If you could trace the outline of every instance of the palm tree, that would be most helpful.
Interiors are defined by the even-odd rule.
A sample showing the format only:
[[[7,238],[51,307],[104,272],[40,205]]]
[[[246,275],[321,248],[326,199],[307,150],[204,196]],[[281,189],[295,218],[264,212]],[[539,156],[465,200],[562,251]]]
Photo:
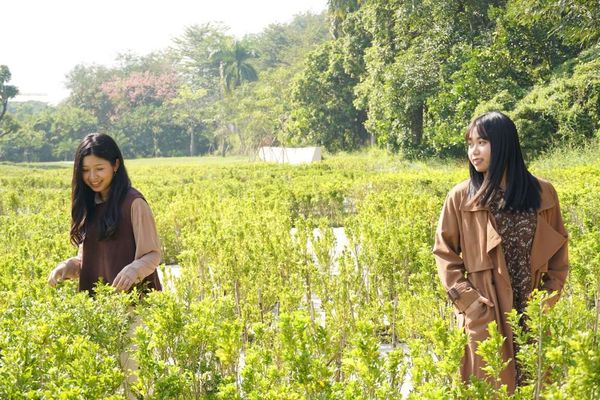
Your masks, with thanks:
[[[226,93],[230,93],[232,89],[239,86],[245,81],[256,81],[258,77],[257,73],[253,66],[247,61],[256,57],[255,52],[246,48],[240,41],[234,40],[230,45],[216,51],[211,55],[211,59],[219,65],[219,69],[222,89]]]
[[[249,82],[258,80],[258,76],[256,70],[248,61],[256,56],[255,52],[246,48],[241,42],[235,40],[228,45],[212,53],[211,58],[219,67],[222,104],[227,108],[229,97],[235,88],[240,86],[245,82]],[[227,132],[232,133],[237,131],[235,125],[231,123],[227,124],[224,117],[228,113],[224,112],[220,121],[224,124],[221,129],[221,150],[222,156],[225,156],[226,149],[225,142]],[[244,141],[240,132],[240,145],[244,148]]]

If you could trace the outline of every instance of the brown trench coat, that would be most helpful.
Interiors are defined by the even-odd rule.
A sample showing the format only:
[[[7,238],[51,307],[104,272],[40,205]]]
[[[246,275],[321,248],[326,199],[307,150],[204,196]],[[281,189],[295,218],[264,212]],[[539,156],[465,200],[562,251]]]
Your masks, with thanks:
[[[474,204],[467,205],[468,180],[454,187],[445,200],[436,233],[433,251],[442,283],[452,301],[469,337],[461,369],[462,378],[467,381],[471,375],[485,379],[482,360],[476,353],[477,343],[488,337],[487,324],[495,319],[501,334],[506,337],[501,351],[504,360],[514,359],[511,329],[504,314],[513,308],[513,294],[501,244],[501,239],[495,228],[495,224],[488,207]],[[534,287],[559,292],[552,299],[552,305],[556,301],[567,277],[568,265],[567,234],[562,220],[556,191],[550,183],[539,179],[541,187],[541,205],[537,212],[537,224],[531,252],[532,283]],[[502,382],[506,384],[511,394],[516,388],[516,370],[512,360],[501,375]],[[490,300],[495,307],[483,305],[461,318],[468,306],[481,295]]]

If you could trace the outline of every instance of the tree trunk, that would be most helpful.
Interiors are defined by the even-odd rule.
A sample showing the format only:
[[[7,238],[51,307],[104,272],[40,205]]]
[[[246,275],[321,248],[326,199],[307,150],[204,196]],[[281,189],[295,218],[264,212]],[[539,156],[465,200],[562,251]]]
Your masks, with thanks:
[[[0,111],[0,121],[1,121],[5,114],[7,110],[7,108],[8,100],[2,102],[2,111]]]
[[[357,110],[356,114],[355,131],[358,137],[356,138],[357,140],[352,144],[362,146],[369,141],[372,147],[374,145],[375,141],[374,135],[372,133],[368,132],[365,126],[365,123],[368,117],[367,112],[363,110]]]
[[[219,107],[220,123],[223,124],[223,130],[221,134],[221,153],[222,157],[225,157],[226,151],[225,145],[226,139],[227,128],[225,120],[225,116],[226,114],[222,107]],[[224,70],[224,62],[221,60],[219,63],[219,69],[221,89],[221,99],[224,107],[226,104],[225,99],[227,94],[225,77]]]
[[[226,146],[225,148],[226,140],[226,134],[225,130],[223,130],[221,138],[221,153],[222,157],[225,157],[226,153]]]
[[[235,124],[231,124],[232,130],[236,133],[237,133],[240,143],[240,153],[245,155],[246,153],[246,144],[245,139],[242,133],[242,130],[238,129],[236,125]]]
[[[191,128],[188,128],[190,137],[190,155],[192,158],[195,154],[195,142],[194,131],[193,127],[189,127]]]
[[[155,158],[159,156],[160,154],[160,152],[158,144],[158,139],[155,134],[154,136],[153,134],[153,157]]]
[[[422,140],[423,130],[423,119],[424,105],[422,101],[413,107],[411,115],[411,141],[413,146],[417,146],[421,144]]]
[[[5,114],[7,110],[7,108],[8,100],[2,102],[2,109],[0,112],[0,121],[1,121]],[[0,138],[9,132],[4,132],[0,130]]]

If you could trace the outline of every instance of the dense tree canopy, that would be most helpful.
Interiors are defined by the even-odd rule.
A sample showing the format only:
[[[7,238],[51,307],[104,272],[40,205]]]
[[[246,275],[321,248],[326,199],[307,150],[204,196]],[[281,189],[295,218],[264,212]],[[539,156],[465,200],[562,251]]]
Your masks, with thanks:
[[[529,154],[535,154],[549,145],[567,141],[582,142],[597,134],[600,126],[599,110],[593,99],[598,97],[597,86],[590,84],[586,91],[580,90],[580,101],[586,107],[578,106],[565,82],[571,82],[574,71],[586,71],[587,82],[593,82],[593,64],[579,65],[596,60],[599,29],[597,3],[584,1],[570,2],[506,0],[446,1],[431,0],[418,2],[399,0],[330,1],[331,23],[335,38],[308,57],[305,69],[297,79],[300,84],[293,92],[296,108],[292,111],[293,135],[300,143],[319,140],[331,150],[355,148],[363,144],[343,142],[351,115],[365,115],[360,123],[379,145],[413,154],[459,155],[464,152],[462,133],[469,121],[481,111],[494,108],[512,114],[518,121]],[[538,95],[543,92],[565,101],[550,104]],[[331,61],[334,53],[346,59],[344,63],[323,62],[325,52]],[[538,107],[543,108],[543,113],[523,112]],[[565,114],[578,124],[566,122]],[[588,49],[585,58],[578,56]],[[336,89],[327,91],[328,84]],[[343,84],[341,77],[349,77]]]
[[[70,158],[76,143],[85,133],[94,130],[109,133],[117,139],[127,157],[194,155],[210,153],[242,153],[251,151],[264,141],[272,143],[281,138],[291,108],[290,89],[293,76],[298,73],[307,54],[317,45],[329,37],[325,15],[301,14],[286,24],[272,24],[261,33],[237,39],[227,33],[227,28],[217,24],[196,25],[187,27],[181,36],[175,39],[171,48],[146,55],[125,54],[119,55],[115,68],[96,65],[76,65],[66,78],[71,94],[62,105],[32,112],[31,107],[15,105],[11,113],[16,124],[13,129],[22,131],[21,139],[0,140],[0,159],[33,161]],[[69,120],[74,121],[70,130],[57,128]]]
[[[330,151],[350,151],[374,144],[409,156],[430,155],[455,156],[464,154],[463,131],[471,118],[484,111],[497,108],[515,118],[528,155],[536,155],[549,147],[569,143],[584,143],[600,135],[598,60],[600,49],[600,7],[592,0],[553,1],[549,0],[421,0],[330,0],[327,13],[298,15],[288,24],[273,24],[257,34],[239,39],[229,35],[225,26],[212,23],[187,27],[171,48],[146,55],[125,54],[118,57],[116,66],[78,65],[66,76],[70,97],[60,106],[39,108],[14,105],[5,116],[4,126],[19,134],[0,138],[0,159],[21,160],[45,160],[69,158],[68,151],[83,134],[92,129],[109,133],[120,141],[127,157],[248,153],[265,144],[322,145]],[[3,71],[3,99],[12,92]]]

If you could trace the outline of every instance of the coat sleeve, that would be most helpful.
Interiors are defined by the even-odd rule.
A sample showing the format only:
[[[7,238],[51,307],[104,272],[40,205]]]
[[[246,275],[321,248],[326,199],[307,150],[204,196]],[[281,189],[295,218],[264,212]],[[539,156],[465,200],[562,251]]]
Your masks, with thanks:
[[[542,289],[552,292],[556,291],[556,292],[560,293],[566,280],[569,268],[568,255],[568,239],[564,243],[561,247],[548,261],[548,271],[544,275],[542,279]],[[563,222],[560,210],[558,196],[553,187],[552,190],[555,200],[556,206],[551,208],[547,212],[546,217],[548,222],[555,230],[566,238],[569,238]],[[555,301],[559,299],[557,295]]]
[[[461,256],[460,237],[460,211],[456,196],[451,192],[445,200],[436,231],[433,252],[436,261],[438,273],[442,284],[455,307],[462,313],[480,296],[479,292],[474,288],[466,277],[464,262]]]

